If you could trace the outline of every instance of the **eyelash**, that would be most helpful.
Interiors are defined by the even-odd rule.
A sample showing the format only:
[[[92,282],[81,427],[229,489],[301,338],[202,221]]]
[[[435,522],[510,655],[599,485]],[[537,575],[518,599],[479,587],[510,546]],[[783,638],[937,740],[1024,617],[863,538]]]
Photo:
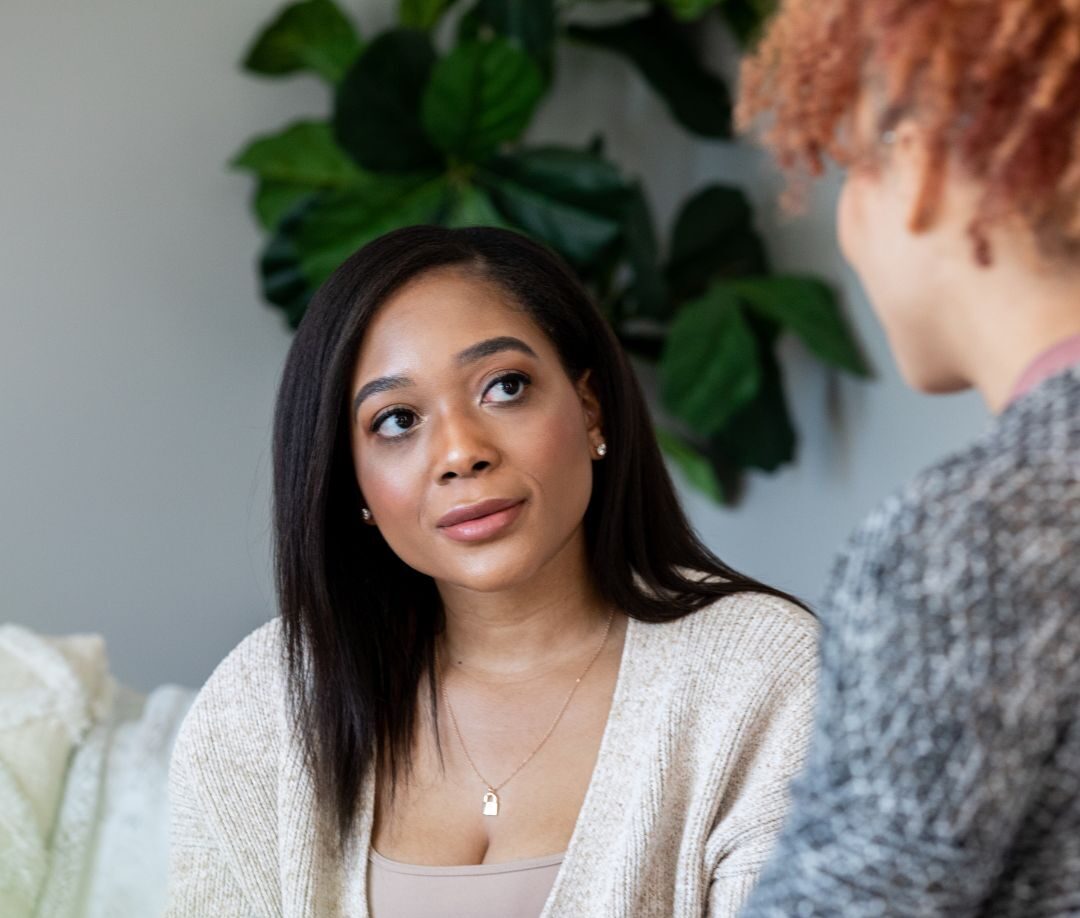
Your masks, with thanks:
[[[522,388],[516,397],[504,402],[495,402],[502,405],[518,404],[524,396],[525,392],[532,382],[528,375],[519,371],[513,371],[501,375],[495,378],[484,390],[484,396],[497,386],[511,380],[516,380],[522,382]],[[410,409],[402,407],[392,407],[378,414],[373,420],[370,428],[373,433],[378,434],[381,427],[385,421],[397,415],[411,415],[415,417],[415,413]],[[399,440],[407,437],[414,427],[410,427],[403,433],[393,436],[387,436],[383,439],[392,440]]]

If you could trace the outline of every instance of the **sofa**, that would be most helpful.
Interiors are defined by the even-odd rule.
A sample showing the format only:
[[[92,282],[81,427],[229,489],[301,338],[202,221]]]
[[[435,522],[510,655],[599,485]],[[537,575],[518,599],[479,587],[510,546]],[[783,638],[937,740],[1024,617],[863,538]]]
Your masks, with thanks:
[[[0,914],[6,918],[153,918],[163,912],[167,862],[168,819],[167,780],[169,757],[177,729],[195,693],[192,689],[165,684],[144,695],[120,683],[110,674],[104,640],[97,634],[46,636],[17,624],[0,624]]]

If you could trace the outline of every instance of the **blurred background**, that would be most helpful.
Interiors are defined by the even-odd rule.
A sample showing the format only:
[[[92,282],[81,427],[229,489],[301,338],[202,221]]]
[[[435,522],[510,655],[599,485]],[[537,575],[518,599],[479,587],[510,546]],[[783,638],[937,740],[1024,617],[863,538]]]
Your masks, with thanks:
[[[239,66],[256,33],[282,9],[277,0],[152,4],[124,0],[5,0],[0,11],[0,107],[5,119],[0,148],[0,268],[5,300],[0,351],[0,618],[47,634],[100,633],[115,677],[142,692],[168,682],[197,688],[239,639],[275,614],[269,542],[270,424],[276,384],[291,337],[285,317],[262,299],[257,263],[266,236],[251,214],[252,178],[227,166],[243,145],[296,119],[325,117],[332,97],[315,75],[260,79]],[[556,48],[551,91],[540,101],[523,140],[583,147],[599,132],[624,174],[643,179],[656,225],[665,236],[687,191],[717,180],[744,188],[775,270],[823,277],[836,290],[876,377],[868,381],[834,370],[813,357],[797,335],[778,343],[790,411],[800,439],[797,458],[773,474],[749,471],[737,506],[719,505],[674,471],[694,525],[722,560],[814,602],[845,533],[881,498],[920,467],[970,438],[988,419],[974,395],[930,399],[907,392],[892,365],[881,330],[839,255],[834,236],[835,175],[815,187],[805,216],[788,220],[777,209],[780,181],[764,156],[748,144],[698,137],[676,126],[669,109],[626,58],[562,42]],[[341,4],[365,37],[398,21],[394,0],[350,0]],[[738,46],[718,19],[702,32],[708,66],[733,79]]]

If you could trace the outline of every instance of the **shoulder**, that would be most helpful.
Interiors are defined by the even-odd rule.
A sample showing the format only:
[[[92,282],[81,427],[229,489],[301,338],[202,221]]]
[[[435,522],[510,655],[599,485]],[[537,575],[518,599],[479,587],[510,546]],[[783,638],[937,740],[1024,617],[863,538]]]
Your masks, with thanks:
[[[753,591],[747,591],[719,599],[682,621],[694,646],[702,653],[710,656],[729,657],[733,655],[757,660],[778,662],[807,653],[812,656],[816,645],[818,626],[815,617],[804,608],[784,598]]]
[[[194,700],[177,735],[170,763],[168,793],[170,816],[170,914],[190,913],[196,901],[202,914],[212,901],[215,914],[269,914],[280,911],[278,841],[283,792],[294,793],[299,783],[283,771],[292,748],[284,731],[285,694],[280,652],[282,646],[279,621],[275,620],[255,630],[241,641],[216,668]]]
[[[772,595],[749,591],[720,598],[699,610],[674,621],[660,624],[635,623],[642,654],[677,681],[683,681],[697,690],[723,692],[736,685],[741,688],[791,687],[799,683],[812,682],[817,668],[818,623],[814,616],[794,602]]]
[[[1071,616],[1072,598],[1080,587],[1080,569],[1072,560],[1080,546],[1080,449],[1033,448],[1009,437],[1017,432],[999,427],[966,449],[926,469],[884,501],[854,531],[833,568],[822,610],[830,635],[843,636],[847,656],[855,645],[901,664],[900,656],[915,643],[923,653],[948,654],[950,647],[969,646],[977,634],[1021,637],[1052,620],[1063,626]]]
[[[989,521],[1004,526],[1056,526],[1075,519],[1080,507],[1080,421],[1052,415],[1053,401],[1041,411],[1030,408],[1005,414],[974,442],[922,470],[874,510],[856,533],[869,537],[901,537],[916,534],[928,538],[936,533],[942,539],[952,539]],[[1079,401],[1071,407],[1071,415],[1076,415]]]
[[[732,793],[725,809],[729,825],[744,825],[740,813],[747,813],[748,823],[761,823],[756,801],[780,792],[803,761],[812,726],[818,674],[817,620],[799,605],[767,594],[747,592],[721,598],[696,612],[664,624],[632,623],[634,657],[629,658],[621,711],[639,742],[647,745],[659,735],[666,760],[672,762],[695,800],[715,802],[726,784]]]
[[[196,696],[178,732],[173,755],[174,768],[179,761],[194,775],[228,774],[238,764],[250,765],[251,760],[266,761],[266,751],[277,743],[284,720],[285,700],[285,678],[281,621],[275,618],[251,632],[221,661]]]
[[[1032,450],[1006,441],[999,430],[926,469],[879,504],[853,532],[844,549],[833,577],[835,583],[853,575],[893,583],[918,578],[940,583],[939,579],[960,576],[965,569],[989,566],[1021,572],[1024,567],[1059,560],[1059,551],[1031,552],[1031,545],[1067,547],[1069,542],[1080,546],[1077,523],[1080,518],[1080,463],[1077,455]]]
[[[246,715],[256,715],[268,713],[280,699],[276,692],[284,685],[283,637],[280,620],[276,618],[259,627],[245,637],[218,665],[199,692],[193,704],[196,721],[219,714],[234,712]]]

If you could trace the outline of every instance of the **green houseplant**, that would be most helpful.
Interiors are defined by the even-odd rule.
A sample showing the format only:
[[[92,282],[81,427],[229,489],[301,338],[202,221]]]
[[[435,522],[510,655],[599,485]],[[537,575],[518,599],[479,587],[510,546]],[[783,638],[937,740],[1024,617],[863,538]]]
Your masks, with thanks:
[[[702,65],[692,40],[702,15],[722,15],[743,40],[758,28],[770,0],[671,0],[633,7],[625,16],[599,26],[580,24],[571,14],[582,2],[557,6],[554,0],[400,0],[397,26],[365,41],[334,0],[301,0],[288,6],[259,32],[243,60],[247,71],[269,77],[308,71],[324,80],[334,97],[329,119],[299,121],[247,143],[231,163],[255,176],[254,212],[269,236],[259,262],[263,293],[295,328],[317,286],[356,248],[388,230],[414,223],[505,226],[525,233],[553,247],[577,270],[632,356],[656,366],[663,417],[657,428],[662,446],[693,485],[719,501],[733,500],[744,469],[773,470],[794,458],[796,443],[775,351],[780,334],[794,332],[821,361],[857,376],[869,373],[832,292],[817,278],[773,275],[747,200],[738,188],[713,184],[689,193],[662,245],[641,182],[623,175],[598,138],[586,148],[524,145],[520,140],[551,85],[557,41],[575,41],[631,60],[685,130],[710,138],[730,138],[730,98],[725,82]],[[609,0],[586,0],[584,6],[611,7]]]

